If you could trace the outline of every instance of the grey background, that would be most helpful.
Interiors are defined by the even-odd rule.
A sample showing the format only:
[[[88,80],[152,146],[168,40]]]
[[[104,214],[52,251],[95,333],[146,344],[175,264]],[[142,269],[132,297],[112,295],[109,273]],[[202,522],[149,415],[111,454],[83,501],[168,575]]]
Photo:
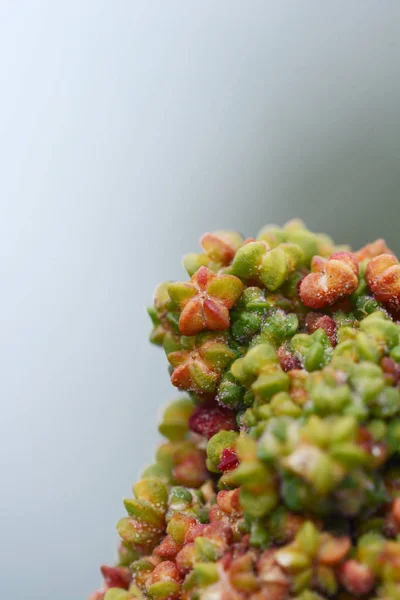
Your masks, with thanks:
[[[158,280],[183,277],[179,259],[184,252],[196,250],[199,234],[211,228],[237,228],[250,235],[266,222],[283,222],[297,214],[311,226],[357,245],[381,235],[399,251],[398,231],[400,134],[400,5],[399,1],[195,1],[3,0],[0,4],[0,271],[0,336],[1,596],[10,600],[83,600],[99,581],[98,564],[113,560],[116,542],[115,523],[123,511],[121,500],[143,465],[150,461],[156,441],[155,419],[161,405],[174,396],[161,351],[147,344],[149,323],[144,309]]]

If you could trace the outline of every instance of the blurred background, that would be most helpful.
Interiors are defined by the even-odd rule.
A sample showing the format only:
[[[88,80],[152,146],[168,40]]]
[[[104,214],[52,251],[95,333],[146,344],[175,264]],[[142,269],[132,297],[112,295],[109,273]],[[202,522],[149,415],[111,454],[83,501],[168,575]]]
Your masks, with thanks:
[[[0,337],[1,593],[7,600],[83,600],[100,581],[98,564],[112,561],[117,540],[115,524],[124,511],[122,501],[141,468],[150,461],[157,441],[156,418],[162,405],[174,396],[162,351],[147,344],[150,324],[145,309],[159,280],[185,277],[179,260],[184,252],[197,251],[199,235],[208,230],[231,227],[251,236],[265,223],[280,223],[298,215],[310,225],[356,247],[381,235],[398,252],[400,169],[400,3],[396,0],[311,1],[159,0],[38,0],[0,1],[0,252],[1,256]]]

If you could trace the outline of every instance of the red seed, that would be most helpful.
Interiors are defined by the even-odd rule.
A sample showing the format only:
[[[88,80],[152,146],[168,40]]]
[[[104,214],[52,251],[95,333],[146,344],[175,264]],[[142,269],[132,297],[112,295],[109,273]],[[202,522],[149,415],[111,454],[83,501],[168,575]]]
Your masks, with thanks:
[[[187,532],[185,539],[185,543],[189,543],[193,542],[195,538],[203,535],[206,525],[204,524],[197,524]]]
[[[227,545],[232,543],[233,539],[233,531],[229,525],[220,521],[216,521],[205,526],[202,536],[209,538],[213,538],[219,540],[224,541]]]
[[[312,333],[319,329],[323,329],[330,340],[333,346],[336,346],[337,341],[336,338],[336,324],[334,320],[327,315],[322,315],[319,313],[309,312],[306,318],[306,326],[309,332]]]
[[[189,428],[194,432],[204,436],[208,439],[220,431],[223,430],[229,431],[238,429],[235,413],[226,408],[218,406],[214,404],[200,405],[189,418]]]
[[[365,565],[353,559],[348,559],[341,567],[339,571],[339,577],[344,587],[351,593],[357,595],[361,595],[366,594],[372,590],[375,582],[375,577],[372,571]]]
[[[219,506],[219,505],[216,504],[211,506],[208,512],[209,512],[209,522],[212,523],[217,521],[221,521],[225,519],[227,515],[223,512]]]
[[[351,542],[350,538],[346,536],[338,537],[327,535],[322,543],[318,553],[318,559],[320,563],[329,566],[336,565],[343,560],[350,550],[351,548]]]
[[[368,264],[366,271],[366,281],[378,301],[391,304],[394,307],[399,307],[400,299],[400,266],[396,257],[390,254],[381,254],[371,260]]]
[[[179,571],[180,575],[184,575],[191,570],[195,561],[195,548],[194,543],[189,543],[183,547],[181,551],[177,554],[176,559],[176,564]]]
[[[217,233],[207,233],[202,236],[200,242],[203,248],[213,261],[220,261],[223,265],[227,265],[231,262],[235,255],[236,247],[229,238],[228,236],[221,235]]]
[[[400,365],[393,360],[392,358],[388,357],[383,357],[380,364],[384,372],[392,378],[394,383],[397,383],[400,379]]]
[[[281,368],[286,372],[295,369],[301,368],[301,363],[299,359],[291,352],[289,350],[284,344],[278,350],[278,357],[280,364]]]
[[[154,554],[166,560],[174,560],[176,556],[181,549],[181,546],[176,543],[168,534],[163,540],[154,550]]]
[[[115,587],[120,588],[127,590],[131,582],[132,576],[131,572],[128,568],[122,567],[111,567],[104,565],[101,568],[101,572],[104,578],[107,588]]]
[[[220,562],[225,571],[226,570],[230,567],[232,561],[233,555],[232,557],[232,552],[227,552],[222,558]]]
[[[177,482],[182,485],[188,487],[200,487],[206,480],[208,475],[205,463],[205,453],[199,450],[194,450],[184,455],[175,466],[173,470],[173,475]]]
[[[151,585],[160,581],[170,580],[179,582],[181,579],[181,574],[178,568],[174,562],[170,561],[163,561],[155,567],[155,568],[151,573],[146,582],[147,589],[149,589]],[[169,600],[178,600],[179,595],[181,594],[175,593],[173,595],[169,596]]]
[[[359,266],[358,261],[356,257],[353,253],[346,251],[342,251],[334,253],[330,256],[329,260],[333,260],[332,259],[341,261],[348,265],[353,271],[356,276],[359,272]]]
[[[302,281],[299,290],[299,294],[303,303],[307,306],[313,309],[320,309],[325,307],[334,305],[337,301],[351,294],[357,289],[358,283],[357,273],[358,269],[358,263],[353,255],[348,252],[342,252],[332,255],[321,272],[309,273]]]
[[[220,509],[225,513],[229,514],[241,511],[240,498],[240,488],[237,488],[233,490],[221,490],[217,495],[217,504]]]
[[[381,366],[382,368],[385,373],[390,373],[394,374],[396,371],[396,366],[397,366],[395,362],[392,358],[388,357],[383,357],[381,361]]]
[[[229,448],[225,448],[222,452],[221,456],[221,460],[218,465],[218,469],[223,472],[232,470],[239,466],[239,462],[237,456],[234,450]]]

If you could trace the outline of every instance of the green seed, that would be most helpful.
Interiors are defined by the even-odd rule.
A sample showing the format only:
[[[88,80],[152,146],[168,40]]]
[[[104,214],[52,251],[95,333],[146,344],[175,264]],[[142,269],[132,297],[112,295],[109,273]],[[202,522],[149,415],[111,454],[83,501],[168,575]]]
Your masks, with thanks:
[[[175,581],[170,580],[168,581],[159,581],[151,585],[148,590],[149,597],[153,600],[167,600],[178,593],[179,593],[180,589],[180,584]]]
[[[320,343],[316,342],[306,351],[305,356],[304,365],[307,371],[311,372],[322,368],[326,361],[325,354],[325,347]]]
[[[251,242],[238,249],[231,267],[231,273],[241,279],[245,280],[257,276],[262,258],[267,250],[265,243],[261,242]]]
[[[397,362],[400,362],[400,345],[397,345],[391,349],[390,354],[391,358]]]
[[[162,421],[159,427],[159,432],[164,436],[173,441],[184,439],[185,436],[188,430],[188,420],[193,411],[193,401],[187,398],[177,400],[168,406],[163,415]]]
[[[314,524],[310,521],[306,521],[296,536],[296,541],[301,549],[306,555],[311,557],[315,556],[318,550],[319,546],[319,540],[320,536],[318,531]]]
[[[231,408],[238,408],[244,405],[245,403],[244,397],[245,393],[245,389],[235,378],[232,373],[228,372],[224,376],[221,381],[218,390],[218,401],[227,406]]]
[[[196,556],[197,560],[204,562],[214,562],[220,557],[221,549],[218,544],[214,541],[205,537],[197,537],[194,542],[195,546]]]
[[[136,497],[149,502],[157,509],[161,511],[166,509],[168,501],[168,491],[164,483],[160,479],[153,477],[149,477],[141,480],[133,486],[133,490]]]
[[[128,514],[136,519],[145,523],[149,525],[153,525],[156,527],[161,527],[164,521],[163,514],[158,511],[154,506],[147,501],[134,499],[129,498],[124,500],[124,504]]]
[[[260,375],[252,387],[252,391],[257,395],[265,399],[269,398],[280,391],[287,391],[289,388],[290,380],[288,374],[281,370],[277,370],[271,373]]]
[[[218,572],[217,565],[208,562],[204,563],[199,562],[195,564],[194,569],[194,575],[196,583],[201,587],[210,585],[218,581],[219,577]]]
[[[256,495],[252,492],[242,488],[240,495],[240,503],[246,513],[252,517],[257,518],[263,517],[271,512],[278,505],[279,497],[277,493],[273,491],[269,491],[268,493],[261,493],[261,495]]]

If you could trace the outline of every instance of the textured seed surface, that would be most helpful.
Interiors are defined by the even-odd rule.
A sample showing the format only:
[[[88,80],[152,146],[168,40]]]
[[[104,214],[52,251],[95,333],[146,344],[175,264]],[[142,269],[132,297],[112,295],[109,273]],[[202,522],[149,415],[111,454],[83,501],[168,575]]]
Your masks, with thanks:
[[[122,541],[115,566],[101,566],[104,584],[89,600],[400,600],[400,263],[381,238],[353,252],[337,245],[326,235],[312,233],[300,220],[290,221],[284,227],[268,226],[256,237],[246,239],[234,231],[207,232],[201,239],[199,251],[185,255],[186,280],[160,284],[149,312],[153,326],[150,340],[165,350],[172,384],[184,393],[164,410],[159,429],[165,440],[157,450],[154,463],[148,466],[124,503],[126,513],[116,525]]]

